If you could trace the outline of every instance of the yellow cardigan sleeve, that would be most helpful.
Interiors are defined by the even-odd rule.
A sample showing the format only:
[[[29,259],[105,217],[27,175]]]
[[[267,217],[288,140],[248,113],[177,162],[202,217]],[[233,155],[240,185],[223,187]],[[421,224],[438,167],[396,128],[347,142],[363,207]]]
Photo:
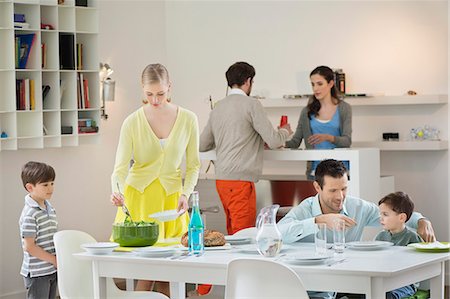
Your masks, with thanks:
[[[199,148],[199,130],[197,116],[193,113],[191,113],[192,116],[189,141],[186,147],[186,171],[183,189],[182,193],[188,198],[193,191],[196,185],[198,180],[200,167]]]
[[[133,143],[130,125],[129,122],[129,118],[124,121],[122,125],[120,133],[118,147],[117,147],[115,163],[113,173],[111,177],[112,191],[115,192],[119,192],[117,186],[117,182],[120,187],[120,191],[124,192],[124,188],[125,182],[127,176],[131,158],[132,158],[132,153]]]

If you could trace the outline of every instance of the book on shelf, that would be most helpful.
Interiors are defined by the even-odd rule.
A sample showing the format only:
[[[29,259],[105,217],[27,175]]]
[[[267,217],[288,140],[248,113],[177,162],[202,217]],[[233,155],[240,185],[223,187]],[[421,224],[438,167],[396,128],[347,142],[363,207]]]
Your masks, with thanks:
[[[59,36],[59,49],[60,65],[60,69],[65,70],[74,70],[75,68],[74,45],[74,34],[60,33]]]
[[[88,0],[75,0],[75,6],[80,6],[87,7],[88,5]]]
[[[41,59],[42,65],[40,66],[45,69],[47,65],[47,48],[46,43],[42,43],[41,46]]]
[[[84,98],[84,108],[90,108],[89,93],[88,81],[89,80],[85,79],[83,81]]]
[[[26,14],[14,13],[14,22],[26,22],[25,15]]]
[[[29,83],[30,97],[30,110],[36,110],[35,90],[35,81],[36,80],[30,79]]]
[[[42,88],[42,96],[43,102],[45,101],[46,97],[50,90],[50,86],[48,85],[43,85]]]
[[[23,69],[24,69],[28,66],[29,56],[35,41],[36,37],[35,33],[32,33],[28,34],[17,34],[15,37],[16,64],[16,68]]]
[[[79,43],[76,44],[77,56],[77,70],[82,70],[83,68],[83,44]]]
[[[30,25],[29,23],[21,22],[14,22],[14,28],[21,29],[29,29]]]

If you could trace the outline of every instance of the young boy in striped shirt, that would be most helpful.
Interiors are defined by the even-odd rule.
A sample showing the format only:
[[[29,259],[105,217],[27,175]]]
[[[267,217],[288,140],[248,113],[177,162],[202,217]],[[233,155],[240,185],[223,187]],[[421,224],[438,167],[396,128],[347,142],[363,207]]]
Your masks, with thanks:
[[[52,167],[44,163],[30,161],[24,165],[21,176],[24,186],[28,193],[25,197],[25,202],[19,222],[22,241],[23,253],[23,261],[20,273],[24,278],[25,287],[27,288],[27,298],[32,299],[41,299],[46,298],[53,299],[56,297],[57,283],[57,264],[53,239],[54,234],[57,232],[57,221],[55,211],[48,201],[51,197],[54,189],[55,172]]]

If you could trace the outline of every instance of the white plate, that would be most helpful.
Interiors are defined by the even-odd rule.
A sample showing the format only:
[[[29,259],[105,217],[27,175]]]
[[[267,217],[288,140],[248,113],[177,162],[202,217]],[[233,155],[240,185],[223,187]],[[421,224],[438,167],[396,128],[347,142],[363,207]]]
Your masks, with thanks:
[[[112,253],[115,248],[119,247],[119,244],[114,242],[98,242],[96,243],[86,243],[81,245],[81,248],[92,254],[108,254]]]
[[[180,215],[184,213],[183,209],[179,212],[178,213],[175,209],[173,210],[169,210],[152,214],[149,215],[150,218],[157,220],[161,222],[164,222],[176,220]]]
[[[354,241],[356,242],[352,242],[346,243],[346,246],[351,249],[362,250],[375,250],[382,249],[388,247],[393,246],[393,243],[384,241]]]
[[[304,254],[302,255],[289,255],[283,258],[283,261],[293,264],[300,265],[313,265],[322,264],[330,258],[332,257],[330,256],[324,256],[313,254]]]
[[[172,256],[176,251],[176,249],[172,247],[144,247],[140,248],[136,248],[133,252],[140,256],[147,257],[165,257]]]
[[[239,245],[248,244],[252,243],[252,238],[250,237],[239,236],[235,236],[231,235],[232,236],[225,236],[225,240],[231,244],[232,245]]]
[[[247,244],[249,245],[235,246],[233,248],[234,252],[248,254],[260,254],[258,250],[257,249],[257,245],[255,244]],[[285,252],[286,251],[292,248],[292,246],[286,245],[282,245],[282,247],[279,253]]]
[[[210,251],[223,250],[227,250],[232,249],[232,247],[230,243],[226,243],[225,245],[221,246],[217,246],[205,247],[205,251]],[[188,247],[183,247],[185,246],[180,245],[180,247],[174,247],[180,250],[187,251],[188,249]]]

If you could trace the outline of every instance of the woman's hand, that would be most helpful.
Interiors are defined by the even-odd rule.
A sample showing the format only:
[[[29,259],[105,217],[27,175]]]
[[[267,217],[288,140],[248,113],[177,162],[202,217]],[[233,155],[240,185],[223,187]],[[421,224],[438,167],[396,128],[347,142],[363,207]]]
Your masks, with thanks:
[[[312,145],[320,144],[321,143],[325,141],[330,141],[328,142],[334,143],[334,137],[333,135],[325,134],[313,134],[315,135],[311,135],[308,139],[308,143]]]
[[[177,212],[180,212],[182,209],[184,212],[188,211],[188,200],[186,196],[186,195],[183,194],[179,197],[178,202]]]
[[[116,206],[122,206],[124,202],[124,198],[122,194],[118,193],[113,193],[112,195],[111,193],[110,199],[111,203]]]

